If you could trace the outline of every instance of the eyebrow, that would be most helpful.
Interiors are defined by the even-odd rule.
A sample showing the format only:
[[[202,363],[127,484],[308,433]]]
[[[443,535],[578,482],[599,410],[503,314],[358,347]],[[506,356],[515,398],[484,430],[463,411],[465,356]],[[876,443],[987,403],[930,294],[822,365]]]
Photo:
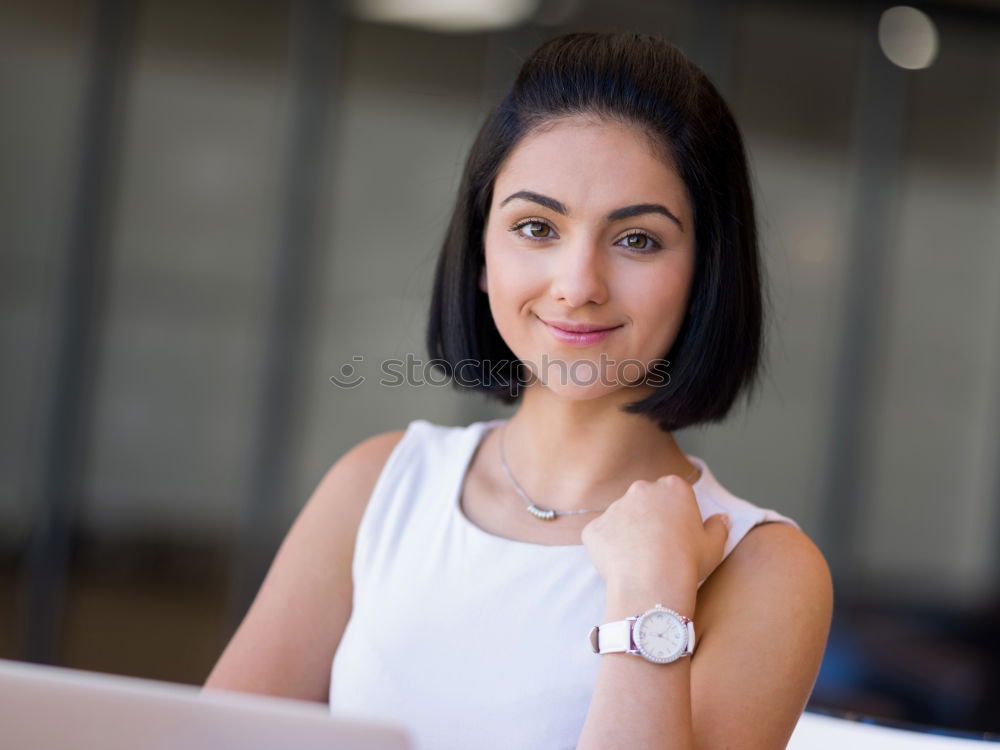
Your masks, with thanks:
[[[662,214],[676,223],[683,232],[683,224],[671,211],[661,204],[646,203],[631,205],[616,209],[607,215],[606,220],[611,222],[636,216],[652,213]],[[569,212],[566,206],[556,199],[532,191],[522,190],[511,194],[500,203],[500,208],[516,198],[536,203],[568,217]]]

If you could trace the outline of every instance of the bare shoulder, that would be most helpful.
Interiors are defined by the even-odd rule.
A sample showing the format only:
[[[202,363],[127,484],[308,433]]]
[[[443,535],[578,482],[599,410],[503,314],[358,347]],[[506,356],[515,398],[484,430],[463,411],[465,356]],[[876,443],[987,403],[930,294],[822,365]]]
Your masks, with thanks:
[[[241,691],[324,702],[329,686],[330,666],[350,616],[353,588],[351,572],[357,529],[380,473],[405,431],[397,430],[369,437],[351,448],[331,466],[301,510],[281,544],[253,603],[206,681],[205,688]]]
[[[302,547],[314,543],[318,549],[337,557],[334,561],[340,571],[352,556],[358,527],[379,476],[392,452],[406,431],[396,430],[378,434],[361,441],[341,456],[327,471],[302,509],[286,540],[296,539]]]
[[[401,429],[380,433],[362,440],[346,452],[330,467],[327,476],[337,473],[363,481],[370,479],[373,483],[391,453],[406,431]]]
[[[829,567],[821,551],[803,531],[788,524],[775,522],[759,525],[750,530],[704,585],[699,597],[699,610],[704,599],[707,628],[711,627],[718,611],[737,605],[741,607],[789,607],[798,610],[809,610],[818,623],[828,622],[832,611],[833,587]]]
[[[378,434],[361,441],[348,451],[330,467],[319,484],[310,502],[343,504],[352,507],[342,508],[346,511],[353,510],[358,517],[362,514],[376,482],[390,455],[404,434],[406,430],[395,430]]]
[[[800,529],[785,523],[771,522],[752,528],[734,549],[727,561],[730,574],[741,578],[753,578],[759,580],[760,585],[772,586],[776,584],[815,591],[819,594],[832,594],[832,583],[829,568],[823,554],[812,540]]]

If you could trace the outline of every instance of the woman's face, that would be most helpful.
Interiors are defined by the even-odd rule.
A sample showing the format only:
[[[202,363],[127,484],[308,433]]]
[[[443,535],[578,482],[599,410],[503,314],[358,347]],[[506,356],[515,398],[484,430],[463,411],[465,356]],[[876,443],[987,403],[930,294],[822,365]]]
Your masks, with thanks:
[[[484,236],[486,264],[480,277],[480,288],[487,293],[495,325],[514,354],[548,387],[572,398],[593,398],[637,380],[669,350],[684,319],[694,267],[694,232],[692,211],[682,179],[654,148],[644,133],[632,126],[594,118],[562,118],[526,136],[512,151],[498,173]],[[591,337],[573,337],[555,330],[559,325],[582,324],[614,329]]]

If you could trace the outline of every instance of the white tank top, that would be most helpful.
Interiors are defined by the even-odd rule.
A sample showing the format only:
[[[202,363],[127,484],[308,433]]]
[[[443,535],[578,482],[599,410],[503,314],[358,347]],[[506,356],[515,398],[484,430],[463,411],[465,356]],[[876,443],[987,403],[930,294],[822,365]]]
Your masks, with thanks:
[[[353,565],[353,611],[332,664],[329,703],[333,713],[386,720],[408,728],[418,750],[567,750],[575,748],[584,723],[601,658],[590,650],[588,631],[601,621],[605,607],[605,586],[582,545],[551,546],[506,539],[480,529],[461,512],[459,492],[476,449],[486,432],[507,420],[497,419],[460,427],[442,426],[423,420],[412,421],[390,455],[376,483],[358,529]],[[797,524],[778,513],[755,506],[729,493],[716,481],[703,460],[687,456],[702,472],[693,486],[703,518],[725,510],[733,520],[726,556],[754,525],[774,521]]]

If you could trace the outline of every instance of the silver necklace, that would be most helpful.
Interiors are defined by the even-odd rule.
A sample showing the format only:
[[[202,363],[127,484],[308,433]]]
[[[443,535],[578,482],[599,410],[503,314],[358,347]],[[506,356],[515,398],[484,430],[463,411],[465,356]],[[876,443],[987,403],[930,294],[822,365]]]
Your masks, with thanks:
[[[588,513],[602,513],[605,509],[592,510],[588,509],[579,509],[564,511],[542,508],[536,505],[515,480],[506,462],[503,447],[504,430],[509,422],[502,426],[498,439],[499,449],[502,467],[515,489],[527,504],[527,511],[537,518],[546,521],[553,520],[559,516]],[[697,466],[693,472],[686,477],[686,481],[691,482],[699,473]]]

